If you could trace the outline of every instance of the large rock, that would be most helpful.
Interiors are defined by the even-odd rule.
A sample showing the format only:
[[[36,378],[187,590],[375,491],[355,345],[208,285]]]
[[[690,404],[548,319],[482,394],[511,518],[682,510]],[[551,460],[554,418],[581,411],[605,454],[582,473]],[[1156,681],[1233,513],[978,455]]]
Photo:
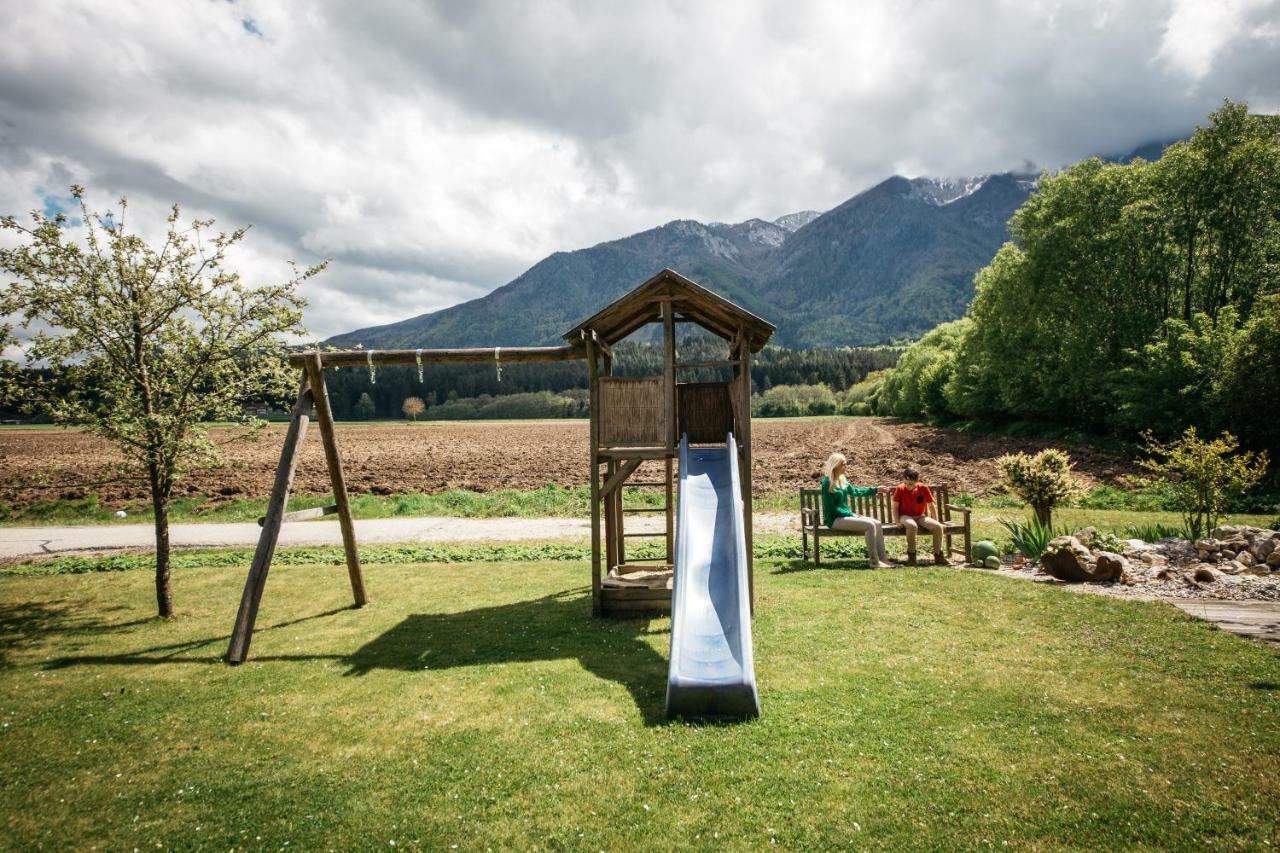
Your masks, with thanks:
[[[1096,560],[1093,580],[1102,581],[1119,579],[1125,571],[1129,570],[1129,563],[1123,556],[1110,552],[1099,552],[1096,556]]]
[[[1276,549],[1276,540],[1269,538],[1265,538],[1257,537],[1250,549],[1252,554],[1256,561],[1265,561]]]
[[[1096,565],[1091,565],[1089,551],[1076,536],[1061,536],[1051,541],[1048,550],[1040,559],[1041,567],[1049,574],[1058,579],[1070,582],[1096,582],[1118,580],[1128,563],[1118,555],[1102,552]],[[1104,555],[1108,558],[1104,565],[1101,560]]]
[[[1255,561],[1253,555],[1247,550],[1240,550],[1235,558],[1236,561],[1246,568],[1252,567]]]
[[[1230,525],[1223,525],[1213,529],[1210,535],[1213,539],[1225,540],[1240,534],[1241,530],[1240,526]]]
[[[1272,552],[1266,559],[1266,564],[1276,570],[1280,570],[1280,548]]]

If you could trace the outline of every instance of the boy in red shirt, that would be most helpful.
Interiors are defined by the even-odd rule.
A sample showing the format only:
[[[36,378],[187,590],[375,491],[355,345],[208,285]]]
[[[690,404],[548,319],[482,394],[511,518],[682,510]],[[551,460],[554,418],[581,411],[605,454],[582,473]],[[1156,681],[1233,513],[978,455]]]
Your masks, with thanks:
[[[949,565],[942,549],[944,527],[938,520],[929,515],[929,506],[935,501],[928,486],[921,484],[919,470],[908,467],[903,473],[904,481],[893,489],[891,500],[893,523],[903,525],[907,541],[907,562],[911,565],[916,565],[916,537],[918,530],[922,528],[932,533],[933,541],[934,561],[935,565]]]

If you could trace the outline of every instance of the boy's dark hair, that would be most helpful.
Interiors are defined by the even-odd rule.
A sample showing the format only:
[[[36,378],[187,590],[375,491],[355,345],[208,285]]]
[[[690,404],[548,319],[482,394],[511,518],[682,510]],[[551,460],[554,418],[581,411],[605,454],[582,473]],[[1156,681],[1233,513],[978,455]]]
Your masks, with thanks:
[[[907,467],[903,473],[904,479],[910,481],[918,481],[920,478],[920,474],[919,470],[913,467]]]

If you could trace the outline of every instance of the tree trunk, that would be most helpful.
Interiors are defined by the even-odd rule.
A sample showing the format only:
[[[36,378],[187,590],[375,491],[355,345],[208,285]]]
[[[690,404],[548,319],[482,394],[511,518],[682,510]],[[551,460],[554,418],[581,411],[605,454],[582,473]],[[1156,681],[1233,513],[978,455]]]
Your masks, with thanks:
[[[1051,506],[1045,505],[1033,505],[1033,511],[1038,521],[1046,528],[1051,527],[1051,514],[1052,510]]]
[[[156,549],[156,565],[155,586],[159,617],[167,617],[173,616],[173,599],[171,583],[171,562],[169,524],[169,490],[162,481],[157,470],[151,472],[151,484],[154,518]]]

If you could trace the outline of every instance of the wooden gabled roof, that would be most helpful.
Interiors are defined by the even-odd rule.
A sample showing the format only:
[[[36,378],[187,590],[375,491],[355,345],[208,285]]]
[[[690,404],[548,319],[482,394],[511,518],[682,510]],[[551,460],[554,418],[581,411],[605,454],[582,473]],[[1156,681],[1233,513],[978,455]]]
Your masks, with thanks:
[[[649,322],[661,322],[661,303],[670,300],[677,318],[691,321],[730,341],[740,330],[745,334],[751,352],[759,352],[771,337],[776,327],[750,312],[670,269],[663,270],[564,334],[566,340],[577,343],[585,332],[593,332],[610,346]]]

